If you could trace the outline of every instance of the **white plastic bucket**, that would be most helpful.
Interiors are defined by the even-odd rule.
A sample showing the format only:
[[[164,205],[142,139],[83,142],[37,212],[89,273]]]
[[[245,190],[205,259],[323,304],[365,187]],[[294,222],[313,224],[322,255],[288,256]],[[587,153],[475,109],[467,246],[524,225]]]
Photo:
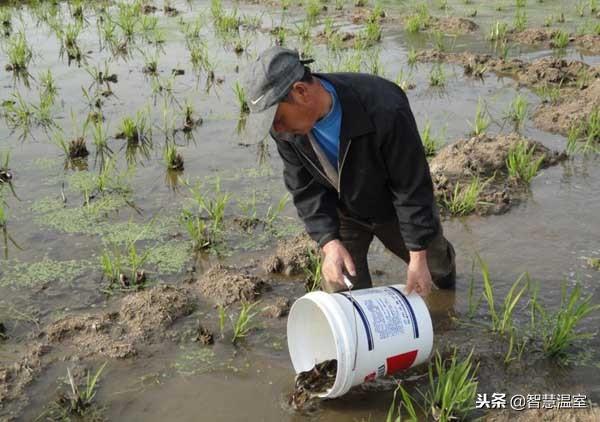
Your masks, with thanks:
[[[333,359],[337,359],[337,371],[334,385],[318,397],[335,398],[347,393],[353,386],[418,365],[429,360],[433,343],[433,330],[431,318],[424,300],[417,293],[404,294],[405,285],[394,285],[332,294],[319,291],[309,293],[295,301],[290,311],[287,323],[288,347],[295,373],[311,370],[316,364]]]

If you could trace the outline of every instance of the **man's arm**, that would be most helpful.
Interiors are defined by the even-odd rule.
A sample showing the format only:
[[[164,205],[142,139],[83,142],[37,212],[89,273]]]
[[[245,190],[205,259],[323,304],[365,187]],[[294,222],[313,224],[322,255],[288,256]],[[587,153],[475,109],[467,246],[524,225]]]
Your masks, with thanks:
[[[395,115],[393,128],[390,132],[383,147],[383,156],[388,171],[390,188],[402,235],[410,255],[410,259],[407,271],[407,282],[406,291],[407,295],[414,290],[420,295],[425,296],[429,294],[432,284],[431,275],[428,268],[426,249],[439,228],[433,215],[433,186],[424,150],[414,117],[407,102],[400,106]]]
[[[389,185],[392,195],[392,199],[404,241],[409,251],[425,251],[439,229],[433,214],[434,197],[433,192],[433,186],[425,153],[413,114],[407,103],[398,107],[394,117],[393,128],[388,134],[382,147],[382,153],[389,179]]]

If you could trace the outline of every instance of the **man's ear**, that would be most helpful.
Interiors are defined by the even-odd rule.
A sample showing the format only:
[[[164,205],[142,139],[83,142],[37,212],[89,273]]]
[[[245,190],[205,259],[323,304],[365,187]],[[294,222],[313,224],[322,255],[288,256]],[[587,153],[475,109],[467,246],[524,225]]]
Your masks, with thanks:
[[[305,103],[309,102],[309,90],[307,85],[305,82],[297,81],[299,82],[295,82],[292,86],[293,87],[292,94],[294,96],[294,100],[298,102]]]

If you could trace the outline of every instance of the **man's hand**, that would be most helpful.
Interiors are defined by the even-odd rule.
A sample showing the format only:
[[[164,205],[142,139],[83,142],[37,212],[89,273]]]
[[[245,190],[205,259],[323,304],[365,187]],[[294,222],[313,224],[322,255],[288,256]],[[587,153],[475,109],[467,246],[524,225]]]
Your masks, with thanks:
[[[432,280],[430,272],[427,265],[426,251],[410,251],[410,259],[407,271],[407,275],[406,294],[410,294],[413,290],[422,296],[426,296],[430,293],[432,286]]]
[[[325,255],[322,267],[322,272],[326,282],[339,284],[344,290],[347,288],[343,278],[343,270],[345,269],[349,275],[354,276],[356,275],[355,267],[352,259],[348,251],[339,240],[335,239],[326,243],[322,248]]]

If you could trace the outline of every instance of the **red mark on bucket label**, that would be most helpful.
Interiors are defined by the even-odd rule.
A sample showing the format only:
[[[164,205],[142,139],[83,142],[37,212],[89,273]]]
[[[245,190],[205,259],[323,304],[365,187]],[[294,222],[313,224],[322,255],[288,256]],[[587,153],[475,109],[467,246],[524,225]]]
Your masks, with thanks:
[[[386,360],[387,371],[386,374],[392,374],[399,371],[404,370],[408,368],[412,365],[416,358],[418,350],[414,350],[412,351],[390,357],[389,356]]]
[[[373,372],[364,377],[364,383],[374,381],[376,377],[376,372]]]

